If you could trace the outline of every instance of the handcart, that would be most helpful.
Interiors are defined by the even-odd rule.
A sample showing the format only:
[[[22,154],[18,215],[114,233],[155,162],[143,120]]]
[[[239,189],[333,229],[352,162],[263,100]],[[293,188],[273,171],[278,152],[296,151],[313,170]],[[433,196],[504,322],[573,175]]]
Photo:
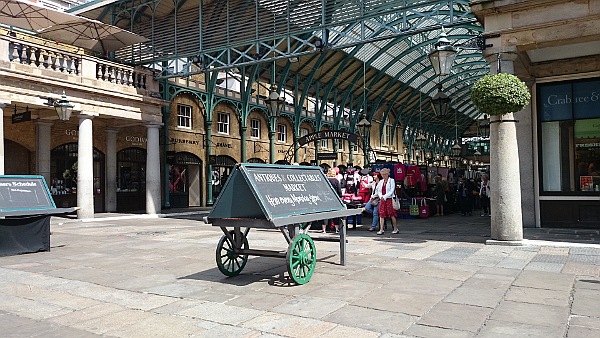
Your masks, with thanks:
[[[218,243],[216,251],[216,265],[222,273],[228,276],[238,275],[245,267],[249,255],[285,258],[287,269],[291,278],[298,284],[305,284],[310,280],[316,265],[316,250],[314,240],[340,241],[340,264],[345,265],[346,243],[346,217],[362,213],[361,209],[347,209],[345,204],[338,196],[319,166],[315,167],[242,163],[237,165],[233,170],[222,191],[205,221],[215,226],[219,226],[224,234]],[[265,250],[249,249],[248,235],[251,228],[277,229],[282,233],[288,245],[287,250]],[[311,221],[340,218],[340,238],[330,236],[313,238],[307,234]]]

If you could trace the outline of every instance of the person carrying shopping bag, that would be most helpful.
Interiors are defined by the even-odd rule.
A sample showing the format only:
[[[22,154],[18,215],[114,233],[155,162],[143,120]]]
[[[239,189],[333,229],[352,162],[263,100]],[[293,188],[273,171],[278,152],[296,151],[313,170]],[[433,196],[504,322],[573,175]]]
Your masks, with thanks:
[[[384,168],[379,172],[382,178],[377,185],[376,190],[377,195],[380,199],[379,206],[380,230],[376,233],[383,236],[384,232],[385,218],[391,218],[393,229],[392,234],[396,234],[399,233],[396,220],[397,214],[393,207],[392,200],[395,190],[395,181],[390,176],[390,171],[388,168]]]

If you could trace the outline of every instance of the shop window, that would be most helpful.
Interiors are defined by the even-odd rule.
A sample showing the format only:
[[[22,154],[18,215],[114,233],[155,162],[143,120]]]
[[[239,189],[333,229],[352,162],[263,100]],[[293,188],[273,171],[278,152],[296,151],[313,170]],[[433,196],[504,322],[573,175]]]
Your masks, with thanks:
[[[538,103],[540,120],[540,167],[542,182],[541,187],[543,192],[581,192],[600,191],[600,79],[592,79],[539,85]]]
[[[321,142],[321,149],[328,149],[328,140],[326,139],[322,139]]]
[[[128,148],[117,152],[117,162],[118,166],[117,179],[118,184],[117,191],[121,193],[144,192],[146,180],[145,174],[146,156],[146,150],[139,148]]]
[[[230,114],[228,113],[220,113],[222,112],[218,113],[218,133],[222,134],[226,134],[229,135],[230,125]]]
[[[282,124],[277,124],[277,138],[278,142],[286,142],[286,136],[287,130],[286,125]]]
[[[179,104],[178,105],[178,113],[177,111],[178,117],[178,127],[180,128],[191,129],[192,125],[192,107],[187,105]]]
[[[250,128],[251,126],[250,133],[250,137],[255,139],[259,139],[260,137],[260,130],[261,124],[259,119],[251,119],[250,122]]]

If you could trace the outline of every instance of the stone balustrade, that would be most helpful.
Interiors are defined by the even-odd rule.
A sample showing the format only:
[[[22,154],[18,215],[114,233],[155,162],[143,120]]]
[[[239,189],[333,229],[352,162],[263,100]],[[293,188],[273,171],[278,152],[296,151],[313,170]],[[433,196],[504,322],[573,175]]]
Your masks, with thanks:
[[[3,46],[0,51],[5,51],[0,57],[0,61],[7,61],[31,66],[40,69],[54,71],[71,75],[94,79],[147,91],[147,95],[158,97],[158,83],[153,78],[153,72],[127,65],[84,54],[78,48],[62,45],[55,46],[51,41],[46,41],[38,38],[39,41],[29,41],[35,39],[23,39],[8,35],[0,35],[0,42]]]

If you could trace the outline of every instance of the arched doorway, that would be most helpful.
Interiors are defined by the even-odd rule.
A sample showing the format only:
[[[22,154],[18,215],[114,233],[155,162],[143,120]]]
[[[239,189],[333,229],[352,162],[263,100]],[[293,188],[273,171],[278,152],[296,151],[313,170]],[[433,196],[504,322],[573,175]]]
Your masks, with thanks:
[[[169,197],[170,206],[174,208],[181,207],[200,206],[202,202],[201,185],[201,169],[202,162],[199,157],[191,153],[185,152],[178,152],[176,155],[176,163],[169,166],[169,188],[170,192]]]
[[[230,174],[237,161],[231,157],[226,155],[219,155],[215,157],[215,162],[212,166],[211,179],[212,185],[213,199],[216,199],[220,193]]]
[[[78,143],[68,143],[54,148],[51,152],[50,182],[48,182],[52,194],[57,207],[73,207],[77,206],[77,174],[79,169],[77,164],[78,154]],[[104,154],[96,148],[93,148],[93,175],[94,197],[94,212],[105,212],[104,201],[104,186],[105,174],[104,170],[105,166],[104,159]]]
[[[146,198],[145,194],[146,176],[145,168],[146,164],[146,149],[134,147],[127,148],[117,152],[117,212],[127,211],[144,210],[146,205]]]
[[[10,140],[4,139],[5,155],[5,159],[10,159],[10,161],[5,161],[5,175],[30,175],[30,157],[31,153],[27,148],[17,143]],[[48,181],[47,184],[51,184]]]

